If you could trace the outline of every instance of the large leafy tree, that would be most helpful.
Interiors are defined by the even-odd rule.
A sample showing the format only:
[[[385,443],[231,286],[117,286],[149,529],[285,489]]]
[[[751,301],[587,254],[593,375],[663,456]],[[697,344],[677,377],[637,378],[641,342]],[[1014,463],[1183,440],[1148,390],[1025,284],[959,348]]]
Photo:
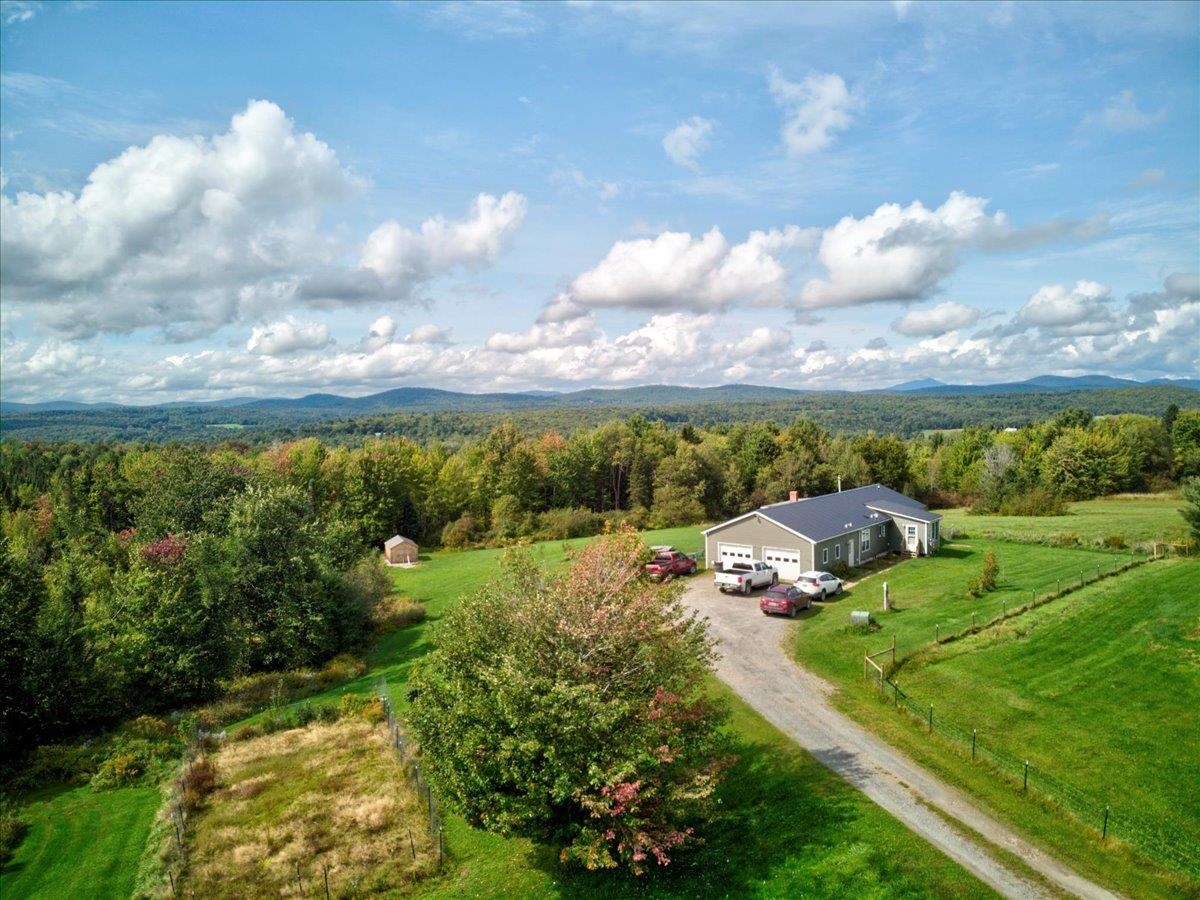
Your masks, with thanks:
[[[626,866],[639,874],[651,861],[666,865],[675,849],[696,839],[694,828],[705,816],[728,760],[719,727],[725,711],[704,695],[703,684],[714,654],[703,621],[683,610],[676,588],[649,585],[640,574],[646,549],[634,532],[620,531],[586,548],[566,574],[552,575],[538,569],[527,555],[509,555],[501,578],[448,613],[435,638],[436,649],[419,663],[412,682],[411,726],[419,742],[431,782],[477,826],[506,835],[522,835],[558,847],[561,859],[593,868]]]

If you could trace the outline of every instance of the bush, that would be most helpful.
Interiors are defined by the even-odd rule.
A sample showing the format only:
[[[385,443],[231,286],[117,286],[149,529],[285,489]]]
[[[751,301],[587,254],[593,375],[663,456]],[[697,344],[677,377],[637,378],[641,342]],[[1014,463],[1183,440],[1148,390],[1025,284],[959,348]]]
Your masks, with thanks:
[[[1108,534],[1103,538],[1102,543],[1104,547],[1112,549],[1122,549],[1127,546],[1124,534],[1120,533]]]
[[[20,807],[12,801],[6,798],[0,797],[0,866],[6,864],[20,844],[28,830],[29,824],[24,818]]]
[[[1059,532],[1048,537],[1048,541],[1052,546],[1063,547],[1074,547],[1080,545],[1081,541],[1080,534],[1073,532]]]
[[[458,519],[446,525],[442,532],[441,542],[444,547],[452,549],[462,549],[470,546],[475,536],[476,527],[473,519],[469,514],[465,514]]]
[[[22,773],[21,782],[33,785],[44,783],[67,782],[75,784],[82,784],[88,781],[96,772],[104,753],[100,750],[83,746],[63,745],[44,745],[36,748],[30,758],[28,766]]]
[[[603,521],[600,516],[585,508],[549,510],[541,516],[541,529],[548,540],[562,540],[593,535],[600,531]]]
[[[1030,490],[1010,495],[1001,501],[997,509],[998,515],[1029,517],[1066,515],[1068,511],[1066,501],[1059,495],[1042,487],[1035,487]]]
[[[195,810],[202,806],[207,796],[213,792],[217,785],[217,771],[215,763],[207,757],[200,757],[185,767],[181,777],[181,784],[183,788],[181,801],[184,808],[190,812]]]
[[[997,585],[999,573],[998,559],[993,552],[988,551],[985,555],[979,574],[968,581],[966,590],[968,595],[974,597],[979,597],[988,592],[994,591]]]
[[[372,613],[373,629],[379,634],[385,634],[424,620],[426,615],[425,606],[407,598],[395,597],[388,597],[378,603]]]
[[[242,742],[254,739],[263,735],[263,730],[259,725],[249,724],[238,727],[230,733],[230,739],[235,742]]]
[[[98,791],[127,786],[136,782],[145,774],[145,764],[135,753],[121,753],[110,757],[102,763],[90,782],[90,786],[94,791]]]

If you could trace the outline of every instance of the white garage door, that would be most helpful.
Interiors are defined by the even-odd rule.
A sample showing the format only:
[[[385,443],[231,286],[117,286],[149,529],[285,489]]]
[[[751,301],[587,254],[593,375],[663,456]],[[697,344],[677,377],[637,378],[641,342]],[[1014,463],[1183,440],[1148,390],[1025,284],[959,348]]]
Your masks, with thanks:
[[[735,563],[747,563],[753,561],[753,548],[748,545],[738,545],[719,543],[718,548],[718,554],[723,567],[727,568]]]
[[[801,575],[800,555],[798,551],[775,548],[763,548],[763,560],[778,569],[779,577],[784,580],[794,581]]]

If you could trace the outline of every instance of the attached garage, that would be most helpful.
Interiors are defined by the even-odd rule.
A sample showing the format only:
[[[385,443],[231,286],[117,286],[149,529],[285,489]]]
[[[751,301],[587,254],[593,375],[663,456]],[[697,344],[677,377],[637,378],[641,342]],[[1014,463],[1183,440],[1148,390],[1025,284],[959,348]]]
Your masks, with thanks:
[[[894,551],[923,554],[936,552],[939,514],[931,512],[921,503],[881,485],[877,484],[831,494],[768,505],[705,530],[705,552],[710,568],[723,568],[735,563],[761,560],[778,569],[781,580],[794,581],[802,572],[832,568],[838,564],[859,565],[879,555]],[[915,525],[920,536],[915,540],[908,535]]]
[[[749,562],[755,559],[752,545],[718,543],[718,558],[722,564],[722,568],[726,568],[737,562]]]
[[[763,547],[763,561],[775,567],[782,580],[793,581],[799,578],[802,571],[801,564],[801,553],[797,550],[790,550],[778,548],[771,548]]]

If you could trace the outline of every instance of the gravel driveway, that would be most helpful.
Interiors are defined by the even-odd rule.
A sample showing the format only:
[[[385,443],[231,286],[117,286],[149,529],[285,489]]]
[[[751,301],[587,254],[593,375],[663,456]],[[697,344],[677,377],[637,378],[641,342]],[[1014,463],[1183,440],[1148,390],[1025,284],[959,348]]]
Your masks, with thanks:
[[[1035,847],[976,807],[959,792],[911,762],[908,758],[834,709],[827,699],[835,688],[827,681],[797,666],[781,646],[791,627],[804,628],[804,623],[759,613],[757,596],[722,595],[703,572],[690,580],[684,595],[685,604],[708,618],[721,655],[716,673],[763,716],[817,758],[914,831],[1006,897],[1026,898],[1047,896],[1046,891],[952,829],[930,806],[967,826],[997,846],[1008,850],[1065,892],[1084,898],[1111,898],[1117,896],[1082,877]]]

